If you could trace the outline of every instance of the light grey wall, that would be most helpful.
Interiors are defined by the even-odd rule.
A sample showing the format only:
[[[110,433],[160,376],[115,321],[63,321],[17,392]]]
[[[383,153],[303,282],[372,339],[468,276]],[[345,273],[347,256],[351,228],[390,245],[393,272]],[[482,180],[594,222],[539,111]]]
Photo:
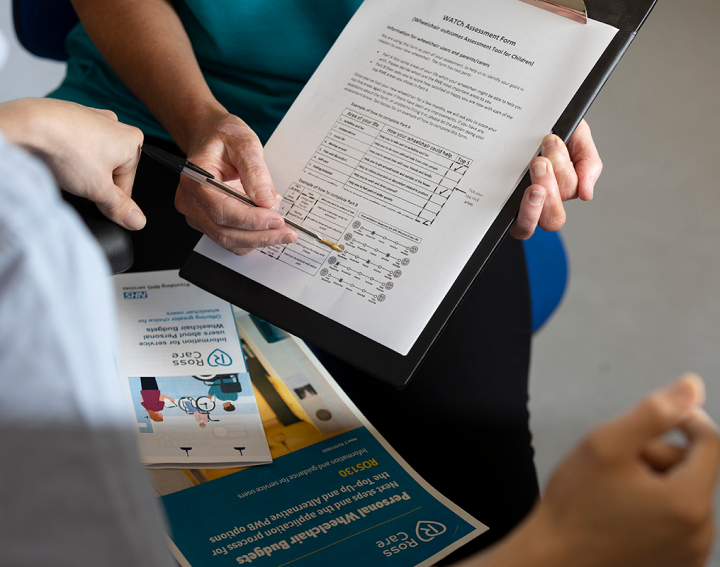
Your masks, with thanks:
[[[648,391],[660,386],[689,369],[705,377],[708,391],[707,409],[716,420],[720,419],[720,255],[718,157],[720,81],[720,4],[711,0],[661,0],[587,116],[605,165],[593,203],[568,203],[568,221],[563,233],[568,249],[571,274],[569,289],[559,312],[535,338],[531,377],[531,412],[539,474],[544,483],[557,461],[594,424],[630,406]],[[712,565],[720,566],[720,554],[716,545]]]

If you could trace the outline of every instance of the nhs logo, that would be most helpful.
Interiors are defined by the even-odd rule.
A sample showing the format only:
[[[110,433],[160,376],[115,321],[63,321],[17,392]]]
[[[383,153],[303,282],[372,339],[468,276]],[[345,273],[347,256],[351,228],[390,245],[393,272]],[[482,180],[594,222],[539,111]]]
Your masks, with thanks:
[[[124,299],[138,299],[147,298],[147,291],[132,291],[130,292],[123,292],[123,295]]]

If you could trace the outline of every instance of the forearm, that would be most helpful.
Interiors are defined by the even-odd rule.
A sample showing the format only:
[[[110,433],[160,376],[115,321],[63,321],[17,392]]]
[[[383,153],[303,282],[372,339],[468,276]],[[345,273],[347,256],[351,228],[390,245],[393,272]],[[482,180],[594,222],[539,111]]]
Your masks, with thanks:
[[[73,109],[79,105],[45,98],[23,98],[7,102],[0,103],[0,129],[7,141],[26,150],[47,162],[65,146],[69,140],[66,116],[69,109]]]
[[[227,249],[241,255],[257,247],[294,243],[298,236],[271,207],[277,205],[279,200],[263,158],[263,148],[257,135],[240,118],[230,114],[215,98],[204,79],[188,36],[179,17],[169,0],[72,0],[90,37],[116,73],[157,118],[192,161],[213,174],[218,179],[246,193],[259,206],[251,208],[229,197],[185,179],[180,182],[175,201],[176,209],[185,216],[189,225],[203,232]]]
[[[88,34],[111,67],[132,91],[149,109],[168,131],[182,149],[187,152],[192,143],[193,126],[208,116],[225,111],[216,100],[205,81],[182,23],[168,0],[73,0],[74,5]]]
[[[538,505],[530,516],[508,536],[486,551],[471,557],[455,565],[454,567],[575,567],[579,565],[576,558],[572,558],[561,538],[549,528],[547,521]]]
[[[39,127],[38,115],[43,113],[42,99],[19,99],[10,102],[0,103],[0,129],[7,141],[35,154],[46,151],[49,144],[47,139],[48,132]]]

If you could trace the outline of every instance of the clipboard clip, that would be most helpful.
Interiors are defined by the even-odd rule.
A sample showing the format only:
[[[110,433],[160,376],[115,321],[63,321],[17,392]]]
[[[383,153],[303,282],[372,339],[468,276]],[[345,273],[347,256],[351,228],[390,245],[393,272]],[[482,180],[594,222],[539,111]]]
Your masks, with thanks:
[[[587,13],[584,0],[520,0],[526,3],[533,5],[551,12],[568,18],[583,24],[587,24]]]

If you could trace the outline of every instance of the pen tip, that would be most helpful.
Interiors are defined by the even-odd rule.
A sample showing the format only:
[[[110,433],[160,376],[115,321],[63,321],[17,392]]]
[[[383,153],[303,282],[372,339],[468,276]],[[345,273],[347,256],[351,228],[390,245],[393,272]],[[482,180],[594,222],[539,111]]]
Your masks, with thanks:
[[[343,252],[343,249],[338,245],[332,242],[325,238],[319,238],[320,242],[326,245],[332,249],[338,252]]]

